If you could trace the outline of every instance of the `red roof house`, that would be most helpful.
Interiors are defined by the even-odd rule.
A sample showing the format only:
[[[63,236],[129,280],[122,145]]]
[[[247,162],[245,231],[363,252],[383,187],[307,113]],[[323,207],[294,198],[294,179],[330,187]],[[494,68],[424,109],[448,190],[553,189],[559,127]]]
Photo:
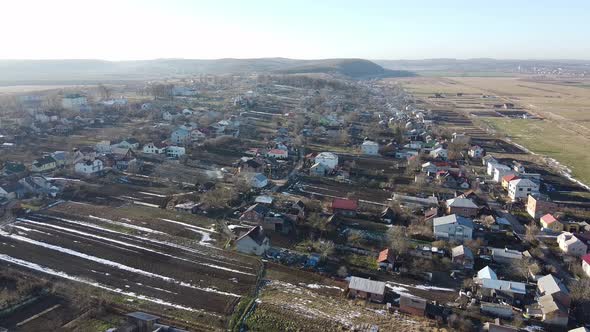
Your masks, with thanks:
[[[334,198],[332,202],[332,210],[334,214],[340,214],[348,216],[355,216],[358,208],[358,201],[356,200],[346,199]]]

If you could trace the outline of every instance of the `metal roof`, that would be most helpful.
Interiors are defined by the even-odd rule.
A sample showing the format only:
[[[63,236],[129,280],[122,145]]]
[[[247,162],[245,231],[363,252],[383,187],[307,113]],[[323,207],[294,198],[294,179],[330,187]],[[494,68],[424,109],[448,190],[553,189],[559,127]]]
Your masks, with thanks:
[[[520,294],[526,294],[526,287],[524,283],[517,282],[504,280],[490,279],[482,279],[482,287],[502,291]]]
[[[373,294],[384,294],[385,290],[385,283],[383,282],[375,281],[363,278],[353,276],[350,280],[349,285],[349,289],[353,289],[358,291],[362,291]]]

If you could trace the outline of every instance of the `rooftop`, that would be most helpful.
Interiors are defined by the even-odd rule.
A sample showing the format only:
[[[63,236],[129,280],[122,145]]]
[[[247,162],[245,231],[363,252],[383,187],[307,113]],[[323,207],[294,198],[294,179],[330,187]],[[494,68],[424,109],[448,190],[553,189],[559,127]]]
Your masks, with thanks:
[[[454,214],[450,215],[436,218],[434,218],[433,223],[434,226],[439,226],[441,225],[457,223],[458,224],[466,227],[473,228],[473,223],[470,219],[460,216]]]
[[[352,210],[357,210],[358,208],[358,203],[356,200],[346,199],[334,198],[332,202],[332,207],[333,209]]]
[[[448,207],[467,208],[473,208],[477,209],[478,207],[471,199],[458,197],[456,198],[450,199],[446,201],[446,203]]]
[[[383,282],[375,281],[363,278],[353,276],[350,280],[349,285],[349,289],[353,289],[355,290],[362,291],[373,294],[384,294],[385,290],[385,283]]]

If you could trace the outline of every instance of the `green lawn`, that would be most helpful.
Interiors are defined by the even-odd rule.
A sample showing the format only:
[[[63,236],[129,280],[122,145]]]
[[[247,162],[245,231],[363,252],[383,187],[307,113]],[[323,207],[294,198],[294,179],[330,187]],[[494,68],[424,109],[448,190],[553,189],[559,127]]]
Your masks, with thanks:
[[[590,153],[588,153],[588,147],[590,143],[584,138],[558,126],[554,121],[546,121],[518,119],[492,118],[482,118],[482,120],[500,133],[507,135],[510,139],[535,153],[553,158],[571,169],[573,176],[586,184],[590,184]]]

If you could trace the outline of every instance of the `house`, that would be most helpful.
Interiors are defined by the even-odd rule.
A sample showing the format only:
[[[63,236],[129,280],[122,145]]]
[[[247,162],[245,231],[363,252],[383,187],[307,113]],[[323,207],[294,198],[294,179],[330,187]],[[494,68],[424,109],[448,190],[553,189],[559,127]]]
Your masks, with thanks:
[[[536,193],[538,194],[529,194],[527,201],[527,213],[535,219],[537,219],[546,214],[555,211],[558,205],[551,201],[549,197],[545,195]]]
[[[471,158],[480,158],[484,157],[485,154],[485,150],[481,147],[478,145],[473,145],[475,146],[471,146],[468,151],[468,156]]]
[[[571,298],[568,290],[564,284],[554,276],[551,274],[541,277],[537,281],[537,288],[536,292],[538,297],[547,296],[553,297],[556,301],[560,303],[566,307],[569,307],[571,303]]]
[[[128,138],[123,140],[118,143],[114,144],[114,147],[124,149],[131,149],[135,150],[138,149],[140,144],[138,140],[134,138]]]
[[[0,183],[0,200],[10,200],[15,199],[20,197],[22,193],[22,188],[20,184],[19,186],[19,183],[15,181],[7,181],[9,182]]]
[[[8,161],[4,163],[4,166],[2,172],[4,175],[8,175],[24,173],[26,170],[26,168],[24,164],[17,162]]]
[[[126,315],[126,321],[121,324],[115,329],[109,329],[106,331],[145,332],[156,332],[160,331],[179,332],[188,332],[188,331],[174,327],[164,325],[159,322],[160,317],[150,314],[142,312],[133,312]]]
[[[508,195],[511,200],[514,201],[527,198],[528,194],[535,194],[539,192],[539,185],[535,183],[528,179],[518,179],[516,180],[510,181],[508,189]]]
[[[239,237],[236,241],[236,250],[243,253],[250,254],[254,254],[260,256],[264,254],[270,247],[270,242],[268,238],[264,233],[263,227],[259,226],[255,226],[248,231],[244,234]]]
[[[489,164],[498,164],[498,162],[493,156],[489,155],[486,155],[482,157],[482,165],[486,167],[488,167]],[[488,175],[492,175],[489,173],[488,171]]]
[[[277,149],[271,149],[265,153],[266,157],[278,159],[287,159],[288,157],[288,152],[287,150]]]
[[[174,158],[178,159],[181,156],[185,155],[185,149],[184,147],[174,146],[167,146],[165,150],[166,156],[170,158]]]
[[[182,116],[181,115],[180,113],[174,110],[165,110],[162,114],[162,116],[163,120],[167,121],[171,121],[178,117]]]
[[[336,154],[329,152],[321,152],[314,159],[315,163],[317,163],[321,164],[330,169],[335,169],[338,164],[338,157]]]
[[[333,198],[331,206],[333,214],[339,214],[345,216],[352,217],[356,216],[358,208],[358,201],[356,200],[349,199]]]
[[[439,239],[451,241],[456,241],[461,243],[466,240],[471,240],[474,226],[472,220],[470,219],[453,214],[447,216],[434,218],[433,223],[433,229],[436,239]]]
[[[526,286],[524,283],[506,280],[492,279],[485,278],[479,280],[479,292],[483,298],[492,298],[502,300],[510,304],[516,304],[523,300],[526,295]]]
[[[95,145],[95,148],[96,152],[101,153],[110,153],[112,150],[111,143],[112,142],[108,140],[104,140],[99,142]]]
[[[456,198],[450,199],[446,201],[446,214],[456,214],[460,216],[467,217],[471,218],[477,216],[479,208],[471,199],[458,197]]]
[[[79,111],[87,105],[87,98],[84,96],[80,94],[67,94],[69,95],[65,95],[62,99],[62,107],[69,110],[74,110]]]
[[[389,249],[385,249],[380,252],[377,259],[377,262],[380,270],[388,271],[392,271],[395,261],[395,259],[393,251]]]
[[[370,155],[374,156],[379,155],[379,144],[375,142],[369,140],[365,140],[362,144],[361,146],[361,150],[362,154],[366,155]]]
[[[400,295],[399,303],[400,311],[409,314],[417,316],[425,316],[426,309],[428,302],[426,299],[415,296],[410,294],[405,293]]]
[[[183,128],[179,128],[177,129],[171,133],[171,139],[170,137],[171,142],[175,144],[182,145],[186,144],[190,139],[191,135],[191,131],[188,130]]]
[[[29,176],[19,180],[19,183],[24,187],[25,191],[35,195],[51,196],[54,197],[59,193],[60,189],[52,184],[48,179],[42,176]]]
[[[265,218],[263,219],[262,226],[265,230],[269,230],[286,235],[296,231],[296,224],[297,216],[279,213],[269,212]]]
[[[261,223],[264,218],[270,211],[270,209],[266,206],[258,203],[251,206],[245,211],[242,214],[239,219],[243,221],[248,221],[257,223]]]
[[[495,317],[501,317],[507,319],[511,319],[513,316],[513,311],[512,306],[505,304],[489,302],[482,301],[480,305],[480,311],[485,314]]]
[[[485,267],[478,271],[476,279],[477,283],[484,279],[491,279],[495,280],[498,279],[497,274],[488,266]]]
[[[513,250],[505,248],[490,248],[490,254],[493,261],[502,264],[509,264],[517,260],[521,260],[523,257],[523,253],[517,250]]]
[[[486,332],[517,332],[521,330],[513,326],[507,325],[501,323],[499,318],[496,318],[494,322],[485,322],[482,327],[481,331]]]
[[[310,176],[325,176],[332,170],[324,164],[318,163],[314,163],[310,168]]]
[[[85,160],[77,162],[74,166],[75,173],[87,176],[94,176],[103,173],[104,169],[104,165],[101,159],[97,158],[93,160]]]
[[[496,164],[496,165],[493,169],[493,179],[496,183],[500,183],[502,182],[502,178],[507,175],[514,174],[514,171],[508,166],[501,164]]]
[[[264,167],[264,161],[262,160],[257,160],[253,158],[245,157],[243,157],[239,160],[238,165],[238,171],[241,173],[259,173],[263,171]]]
[[[358,298],[373,302],[382,303],[385,297],[385,283],[368,279],[352,276],[349,282],[348,289],[348,296],[354,298]]]
[[[434,149],[429,153],[430,157],[439,159],[446,160],[448,159],[448,150],[443,148],[444,147],[439,147],[435,149]]]
[[[580,257],[586,254],[588,249],[587,245],[573,234],[568,232],[562,232],[557,238],[557,242],[561,250],[565,253],[573,256]]]
[[[248,178],[248,183],[254,188],[262,188],[267,186],[269,182],[267,178],[264,174],[260,173],[252,173]]]
[[[59,168],[66,166],[68,159],[68,153],[65,151],[56,151],[50,154],[50,155],[56,162],[56,167],[60,167]]]
[[[543,215],[540,219],[540,223],[543,229],[547,229],[557,233],[562,232],[564,229],[564,224],[557,219],[551,214],[547,214]]]
[[[167,145],[163,143],[158,143],[151,142],[143,146],[142,151],[143,153],[148,154],[165,154]]]
[[[114,148],[112,153],[106,156],[109,165],[119,170],[127,170],[130,164],[137,161],[135,152],[130,149],[124,149]]]
[[[501,184],[503,189],[508,190],[508,188],[510,181],[519,179],[519,177],[515,174],[510,174],[503,176],[501,179]]]
[[[273,201],[273,197],[272,196],[264,195],[260,195],[255,198],[255,203],[265,204],[268,205],[272,205]]]
[[[583,270],[588,277],[590,277],[590,254],[585,254],[587,255],[582,256],[582,266]]]
[[[473,269],[474,265],[474,255],[471,249],[463,245],[460,245],[452,248],[452,263],[464,269]]]
[[[195,129],[191,130],[190,135],[190,140],[194,142],[199,142],[205,140],[207,137],[207,135],[204,129],[200,128],[199,129]]]
[[[550,326],[566,328],[568,324],[569,316],[568,307],[565,306],[550,295],[546,295],[542,296],[538,299],[538,306],[541,312],[541,319],[543,323]]]
[[[44,172],[48,172],[52,171],[56,169],[57,163],[55,159],[48,155],[45,156],[39,159],[34,160],[31,168],[32,172],[40,173]]]

